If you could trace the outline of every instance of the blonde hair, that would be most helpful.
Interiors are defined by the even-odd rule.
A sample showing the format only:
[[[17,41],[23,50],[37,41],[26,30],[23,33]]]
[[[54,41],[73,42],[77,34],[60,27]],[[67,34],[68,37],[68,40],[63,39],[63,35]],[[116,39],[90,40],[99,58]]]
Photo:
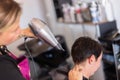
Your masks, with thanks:
[[[4,28],[9,25],[12,25],[16,20],[21,12],[21,8],[18,3],[13,0],[0,0],[0,30]]]

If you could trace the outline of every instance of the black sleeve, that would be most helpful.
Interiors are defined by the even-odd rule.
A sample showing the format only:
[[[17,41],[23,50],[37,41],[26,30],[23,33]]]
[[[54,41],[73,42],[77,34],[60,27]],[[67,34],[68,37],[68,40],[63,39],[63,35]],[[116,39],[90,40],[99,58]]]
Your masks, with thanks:
[[[83,80],[89,80],[87,78],[83,76]]]
[[[7,58],[0,57],[0,80],[25,80],[25,78],[24,78],[19,70],[19,68],[17,66],[11,59]]]

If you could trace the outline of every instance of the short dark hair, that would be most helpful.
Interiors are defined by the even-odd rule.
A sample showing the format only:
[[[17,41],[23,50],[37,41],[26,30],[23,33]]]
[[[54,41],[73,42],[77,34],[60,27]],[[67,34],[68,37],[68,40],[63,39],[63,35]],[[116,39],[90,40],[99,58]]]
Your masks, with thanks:
[[[73,60],[75,64],[78,64],[84,61],[92,55],[94,55],[96,59],[99,57],[102,51],[102,46],[96,41],[88,37],[81,37],[77,39],[74,43],[72,47],[71,53]]]

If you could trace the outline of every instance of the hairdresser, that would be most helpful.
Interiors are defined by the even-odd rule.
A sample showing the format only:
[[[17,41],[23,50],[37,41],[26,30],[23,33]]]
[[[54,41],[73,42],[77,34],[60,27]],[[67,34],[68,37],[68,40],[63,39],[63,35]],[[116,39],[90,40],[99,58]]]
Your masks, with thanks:
[[[24,59],[24,63],[27,63],[24,66],[26,67],[21,67],[22,63],[19,61],[21,57],[19,55],[19,57],[17,56],[13,53],[8,50],[6,46],[12,43],[23,36],[25,36],[34,37],[32,33],[31,34],[29,29],[22,30],[19,25],[20,21],[20,17],[22,12],[20,7],[18,3],[17,3],[13,0],[0,0],[0,80],[30,80],[30,70],[29,66],[28,61],[27,59]]]

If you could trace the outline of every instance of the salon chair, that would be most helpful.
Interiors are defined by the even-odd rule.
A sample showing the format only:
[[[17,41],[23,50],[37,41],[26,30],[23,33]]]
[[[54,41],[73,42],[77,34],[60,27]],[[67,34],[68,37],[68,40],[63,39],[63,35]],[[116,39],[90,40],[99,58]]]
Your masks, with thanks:
[[[119,51],[118,47],[119,49],[120,35],[118,32],[117,25],[116,26],[116,21],[112,21],[110,22],[102,23],[98,25],[100,34],[100,38],[99,36],[98,39],[103,47],[103,63],[105,75],[106,80],[120,80],[119,77],[120,75],[118,75],[118,67],[117,69],[118,65],[118,61],[117,63],[118,58],[116,57]]]

